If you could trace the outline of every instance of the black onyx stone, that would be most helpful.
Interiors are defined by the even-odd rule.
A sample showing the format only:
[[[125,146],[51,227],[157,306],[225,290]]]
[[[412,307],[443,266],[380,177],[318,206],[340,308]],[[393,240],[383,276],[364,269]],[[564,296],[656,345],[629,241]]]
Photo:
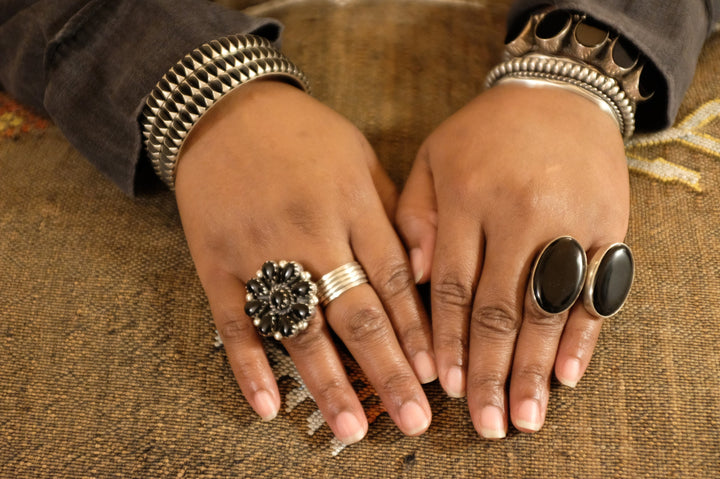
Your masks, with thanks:
[[[245,311],[248,316],[252,317],[256,315],[264,307],[264,303],[258,300],[253,300],[246,303],[245,307]]]
[[[300,282],[293,287],[292,292],[294,295],[299,296],[304,296],[308,294],[310,290],[310,285],[306,282]]]
[[[310,310],[308,306],[303,304],[294,304],[291,308],[291,314],[300,320],[306,319],[310,314]]]
[[[273,262],[269,261],[264,263],[261,269],[262,270],[262,274],[266,279],[271,280],[274,278],[275,269],[275,265]]]
[[[246,287],[247,291],[252,294],[254,295],[258,295],[262,293],[263,288],[259,281],[256,280],[256,279],[252,279],[247,282]]]
[[[272,330],[273,326],[273,317],[270,315],[266,315],[261,318],[259,323],[257,327],[261,334],[266,335],[266,336],[270,334]]]
[[[287,293],[280,291],[276,291],[272,293],[270,298],[272,305],[276,308],[281,308],[285,306],[289,300]]]
[[[281,275],[284,281],[287,281],[291,279],[295,273],[295,268],[294,264],[290,263],[288,263],[283,267]]]
[[[613,246],[605,253],[598,266],[595,276],[592,299],[594,307],[598,314],[605,317],[611,316],[618,312],[624,303],[630,291],[634,275],[634,261],[630,249],[624,244],[618,244]]]
[[[287,316],[281,316],[278,321],[278,330],[283,337],[290,337],[293,333],[293,328],[294,322]]]
[[[548,245],[537,260],[531,282],[533,295],[539,307],[549,314],[559,314],[570,308],[576,300],[582,289],[585,280],[586,270],[586,263],[585,252],[577,241],[569,237],[562,237],[555,240]]]

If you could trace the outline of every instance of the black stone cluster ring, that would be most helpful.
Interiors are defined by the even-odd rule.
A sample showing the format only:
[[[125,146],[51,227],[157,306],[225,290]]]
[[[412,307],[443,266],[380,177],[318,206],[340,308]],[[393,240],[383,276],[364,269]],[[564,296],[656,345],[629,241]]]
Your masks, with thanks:
[[[279,340],[293,337],[306,329],[310,320],[314,317],[318,302],[317,285],[310,280],[311,276],[299,263],[291,261],[266,261],[255,276],[246,283],[247,294],[246,298],[245,313],[252,318],[254,325],[263,336],[271,336]]]
[[[532,268],[529,285],[533,301],[539,309],[549,314],[560,314],[570,309],[584,290],[584,306],[593,316],[606,318],[614,315],[620,310],[628,296],[634,277],[634,261],[630,248],[623,243],[616,243],[601,249],[594,255],[589,268],[584,248],[571,236],[562,236],[548,243],[539,254]]]

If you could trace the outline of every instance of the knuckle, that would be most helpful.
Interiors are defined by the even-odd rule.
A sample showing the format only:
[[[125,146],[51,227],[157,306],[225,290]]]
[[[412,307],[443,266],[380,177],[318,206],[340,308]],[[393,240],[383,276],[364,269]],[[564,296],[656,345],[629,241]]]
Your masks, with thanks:
[[[234,309],[226,309],[215,314],[215,320],[218,333],[225,344],[242,342],[251,336],[254,331],[251,323],[243,311]]]
[[[459,279],[459,277],[452,275],[444,275],[431,285],[432,290],[431,293],[434,301],[442,310],[458,310],[456,309],[468,310],[472,302],[472,292],[470,286]]]
[[[491,333],[504,336],[516,333],[520,324],[520,315],[516,310],[516,308],[512,307],[509,304],[497,303],[478,307],[474,310],[471,316],[471,329],[484,334]]]
[[[408,293],[414,286],[414,281],[409,269],[404,262],[388,262],[381,270],[379,276],[379,284],[378,293],[385,299],[392,299],[400,295]]]
[[[323,398],[323,400],[331,403],[345,400],[348,396],[347,385],[346,381],[338,377],[334,377],[321,383],[318,387],[316,393],[318,398]]]
[[[496,394],[504,391],[507,378],[500,372],[486,372],[481,374],[474,374],[469,376],[467,380],[468,382],[467,386],[469,390],[477,391],[481,392],[485,395],[489,394]]]
[[[455,358],[455,362],[464,363],[463,359],[464,353],[467,349],[466,343],[460,334],[454,334],[447,332],[439,332],[434,339],[434,344],[437,351],[446,355],[450,354]]]
[[[347,340],[354,343],[363,343],[377,341],[389,334],[388,321],[384,311],[379,307],[372,305],[367,305],[349,312],[344,320],[345,327],[348,335]]]
[[[544,314],[537,311],[527,315],[526,321],[530,325],[540,328],[548,329],[553,331],[563,327],[567,317],[567,313],[555,314]]]
[[[526,384],[531,384],[537,388],[544,387],[549,384],[550,376],[550,371],[538,364],[533,363],[521,366],[515,371],[513,371],[513,381],[519,381]]]
[[[317,350],[323,339],[323,335],[321,321],[320,322],[317,317],[310,321],[306,330],[296,336],[284,340],[283,342],[290,346],[294,350],[303,353]]]
[[[397,395],[401,394],[405,394],[412,389],[412,384],[416,380],[414,376],[403,372],[396,372],[381,379],[380,388],[388,393]]]

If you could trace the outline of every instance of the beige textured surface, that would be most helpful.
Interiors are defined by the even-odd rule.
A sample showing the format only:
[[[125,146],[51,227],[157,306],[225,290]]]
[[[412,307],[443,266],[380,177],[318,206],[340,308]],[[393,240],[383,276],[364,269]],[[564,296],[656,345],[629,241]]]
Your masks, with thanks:
[[[512,434],[501,443],[479,440],[471,425],[464,400],[448,399],[435,382],[426,388],[435,414],[430,430],[420,438],[403,437],[384,413],[372,423],[367,439],[333,456],[332,436],[326,425],[309,435],[316,407],[299,389],[287,360],[276,350],[272,355],[286,401],[300,403],[268,424],[255,417],[236,386],[222,349],[216,347],[209,311],[186,248],[172,195],[163,192],[133,200],[125,197],[76,153],[53,126],[0,140],[0,477],[420,477],[717,477],[720,473],[720,299],[720,160],[709,154],[677,144],[642,149],[642,156],[664,158],[701,172],[703,193],[636,174],[632,176],[632,216],[628,240],[637,255],[638,275],[627,309],[606,324],[588,374],[574,391],[554,384],[546,426],[538,435]],[[355,121],[371,140],[396,181],[400,184],[419,144],[432,128],[477,93],[485,71],[498,58],[505,7],[474,2],[384,1],[271,3],[270,7],[253,7],[254,12],[276,15],[287,24],[285,51],[308,71],[318,97]],[[696,79],[681,112],[681,118],[718,95],[720,38],[709,41]],[[377,401],[357,378],[369,411],[379,413]],[[703,131],[720,137],[719,122],[710,122]]]

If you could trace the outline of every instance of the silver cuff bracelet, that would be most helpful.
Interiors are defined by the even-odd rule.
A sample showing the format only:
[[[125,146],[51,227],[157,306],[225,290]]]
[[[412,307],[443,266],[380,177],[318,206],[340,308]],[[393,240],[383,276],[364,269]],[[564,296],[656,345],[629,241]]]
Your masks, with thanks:
[[[148,98],[140,120],[143,132],[145,148],[157,175],[173,191],[178,156],[184,140],[203,114],[222,97],[239,86],[261,77],[274,77],[309,92],[309,86],[305,75],[281,53],[274,49],[268,40],[254,35],[233,35],[209,42],[192,51],[168,71],[158,83]]]
[[[627,140],[634,133],[636,104],[653,96],[641,92],[641,77],[645,65],[639,54],[629,52],[623,39],[605,29],[597,27],[584,15],[554,8],[549,8],[531,16],[520,32],[505,45],[504,62],[492,69],[486,80],[486,87],[491,87],[503,77],[546,81],[557,85],[573,85],[568,89],[579,93],[578,87],[609,106],[603,110],[612,111],[623,136]]]

